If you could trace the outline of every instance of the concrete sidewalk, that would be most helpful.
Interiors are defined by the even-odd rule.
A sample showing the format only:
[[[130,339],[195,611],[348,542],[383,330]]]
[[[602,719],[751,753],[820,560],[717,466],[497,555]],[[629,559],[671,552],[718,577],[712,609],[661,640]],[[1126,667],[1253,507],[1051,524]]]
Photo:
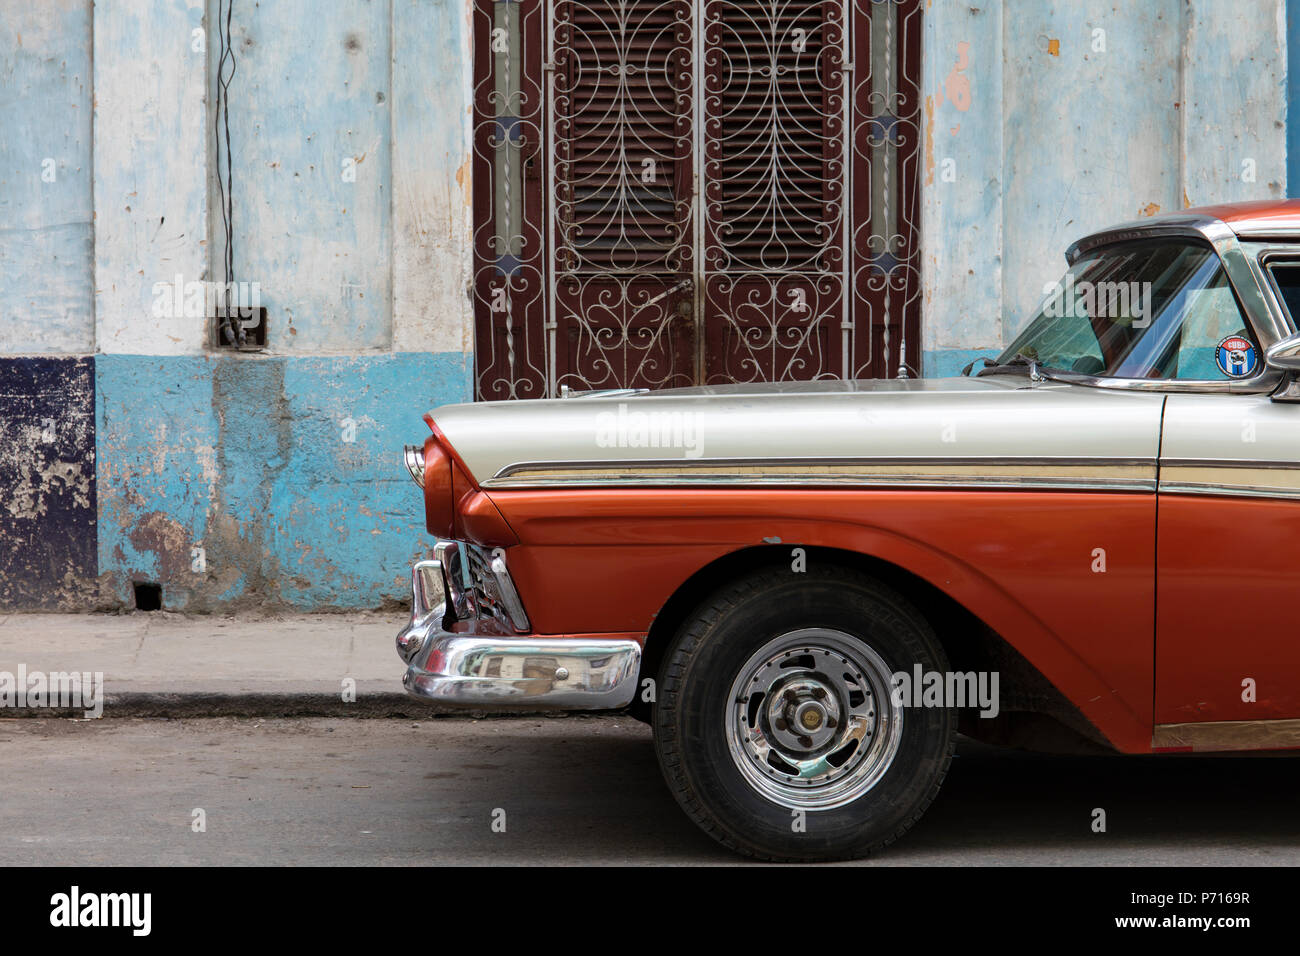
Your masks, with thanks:
[[[228,617],[136,612],[124,615],[12,614],[0,617],[0,671],[13,675],[78,671],[103,673],[104,716],[427,716],[439,710],[405,695],[400,681],[404,668],[394,649],[394,637],[405,622],[405,615],[372,613]],[[0,717],[50,716],[57,710],[0,706]],[[355,701],[344,700],[345,679],[355,681]],[[80,717],[81,708],[66,712]]]

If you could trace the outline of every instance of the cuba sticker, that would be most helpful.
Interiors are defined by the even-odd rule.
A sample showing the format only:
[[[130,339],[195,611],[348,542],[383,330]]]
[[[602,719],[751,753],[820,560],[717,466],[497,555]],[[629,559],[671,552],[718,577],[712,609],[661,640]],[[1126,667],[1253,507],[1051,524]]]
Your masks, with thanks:
[[[1221,340],[1216,347],[1215,358],[1218,368],[1226,375],[1232,378],[1243,378],[1253,374],[1257,364],[1256,351],[1252,341],[1240,335],[1230,335]]]

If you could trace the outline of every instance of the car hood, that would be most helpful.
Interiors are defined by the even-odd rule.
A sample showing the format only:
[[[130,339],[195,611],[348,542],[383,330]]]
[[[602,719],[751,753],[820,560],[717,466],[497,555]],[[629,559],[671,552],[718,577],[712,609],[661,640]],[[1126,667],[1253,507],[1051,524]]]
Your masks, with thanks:
[[[571,398],[449,405],[432,410],[431,418],[479,482],[487,488],[537,484],[539,472],[562,467],[572,475],[589,465],[593,475],[614,466],[706,474],[711,466],[758,470],[779,462],[1029,459],[1156,459],[1162,396],[1156,393],[1126,392],[1049,381],[1032,385],[1026,375],[988,375],[975,378],[840,381],[722,385],[636,393],[586,394]]]

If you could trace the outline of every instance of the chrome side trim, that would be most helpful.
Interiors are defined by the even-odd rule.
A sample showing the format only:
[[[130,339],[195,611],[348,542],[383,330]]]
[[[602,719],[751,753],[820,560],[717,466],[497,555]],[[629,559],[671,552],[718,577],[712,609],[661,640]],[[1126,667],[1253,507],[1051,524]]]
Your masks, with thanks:
[[[605,459],[515,462],[500,469],[491,480],[506,477],[521,471],[646,467],[655,467],[696,469],[726,467],[805,467],[878,465],[882,466],[949,465],[970,464],[976,466],[1154,466],[1157,459],[1140,457],[1122,458],[1101,458],[1077,456],[919,456],[906,457],[886,456],[807,458],[718,458]]]
[[[482,485],[489,489],[586,486],[619,487],[690,485],[798,486],[815,485],[886,487],[1008,488],[1013,487],[1154,492],[1157,478],[1155,458],[1098,459],[1094,458],[1009,457],[935,458],[762,459],[624,460],[531,462],[512,463]]]
[[[1247,379],[1233,380],[1204,380],[1140,379],[1093,376],[1053,369],[1047,372],[1051,380],[1068,384],[1120,391],[1181,394],[1266,394],[1276,389],[1283,377],[1283,373],[1276,369],[1269,368],[1260,363],[1261,372]]]
[[[914,489],[941,488],[953,490],[1016,489],[1046,489],[1062,491],[1117,491],[1155,493],[1156,479],[1109,480],[1105,479],[1058,478],[967,477],[939,478],[929,476],[889,476],[869,475],[834,477],[800,476],[777,476],[724,480],[706,475],[653,477],[640,475],[595,477],[576,476],[559,479],[523,479],[513,482],[484,485],[501,490],[520,490],[532,488],[589,487],[665,487],[680,486],[703,487],[787,487],[822,486]]]
[[[1186,458],[1168,458],[1160,460],[1161,469],[1190,467],[1197,468],[1234,468],[1276,470],[1300,470],[1300,461],[1247,459],[1208,459]]]
[[[1300,498],[1300,461],[1225,459],[1166,459],[1161,465],[1158,491],[1167,494],[1294,499]]]
[[[1215,497],[1250,497],[1286,500],[1300,500],[1300,488],[1292,489],[1250,485],[1238,485],[1180,482],[1160,483],[1159,493],[1177,495],[1193,495]]]

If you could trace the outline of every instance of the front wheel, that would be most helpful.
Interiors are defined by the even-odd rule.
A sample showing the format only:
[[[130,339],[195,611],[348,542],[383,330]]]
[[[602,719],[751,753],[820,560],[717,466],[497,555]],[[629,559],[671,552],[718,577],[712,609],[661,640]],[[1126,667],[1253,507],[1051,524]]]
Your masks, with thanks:
[[[861,857],[894,841],[915,823],[935,796],[952,756],[956,723],[951,707],[904,707],[891,691],[895,672],[947,672],[947,660],[929,624],[900,594],[869,578],[847,569],[831,568],[817,574],[772,570],[757,572],[729,584],[706,601],[683,626],[665,658],[653,720],[657,754],[670,789],[687,814],[719,842],[743,854],[768,860],[815,861]]]

